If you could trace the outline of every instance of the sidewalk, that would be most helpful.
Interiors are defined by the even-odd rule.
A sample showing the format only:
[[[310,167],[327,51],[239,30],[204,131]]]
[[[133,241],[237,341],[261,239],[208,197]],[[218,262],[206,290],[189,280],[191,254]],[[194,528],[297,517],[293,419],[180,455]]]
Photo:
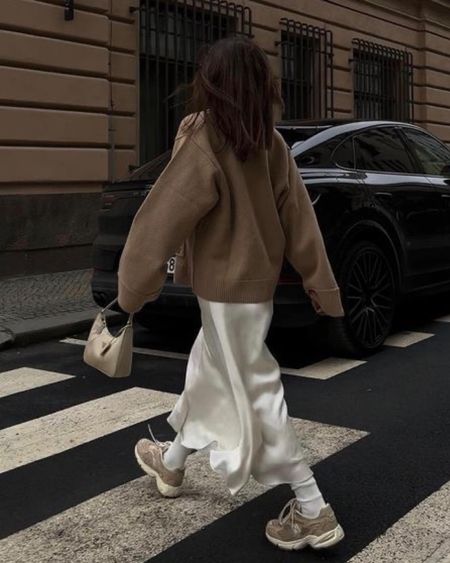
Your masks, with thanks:
[[[0,349],[13,345],[22,345],[51,338],[66,336],[75,332],[87,329],[92,323],[100,308],[93,300],[90,287],[92,269],[88,269],[12,278],[0,280]],[[107,311],[107,317],[113,322],[118,322],[123,317],[120,313]]]

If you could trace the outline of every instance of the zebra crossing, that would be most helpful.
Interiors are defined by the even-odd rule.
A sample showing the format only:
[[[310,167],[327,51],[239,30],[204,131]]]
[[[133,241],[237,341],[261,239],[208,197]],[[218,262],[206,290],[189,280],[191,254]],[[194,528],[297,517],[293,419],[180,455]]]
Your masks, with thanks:
[[[449,519],[450,507],[450,481],[419,504],[398,521],[384,534],[375,540],[356,556],[350,559],[350,563],[364,563],[368,561],[382,561],[386,554],[386,543],[391,546],[391,560],[408,562],[421,561],[428,563],[450,563],[450,555]]]
[[[279,366],[282,374],[286,374],[315,379],[325,380],[345,372],[358,366],[365,364],[366,360],[360,360],[343,358],[327,357],[313,364],[308,365],[304,368],[296,368]],[[385,346],[389,346],[405,348],[422,341],[433,336],[434,334],[410,331],[401,331],[388,337],[385,342]],[[187,359],[189,355],[170,351],[150,349],[135,346],[133,350],[135,354],[139,354],[170,358]],[[70,338],[66,338],[61,341],[70,344],[85,346],[86,340]]]
[[[207,468],[207,456],[198,451],[189,461],[184,493],[175,503],[160,496],[148,476],[140,477],[110,490],[0,541],[0,555],[8,555],[14,562],[33,560],[33,555],[47,549],[42,543],[42,538],[51,539],[52,547],[51,553],[46,552],[44,561],[63,561],[69,547],[66,540],[73,541],[70,531],[74,522],[83,532],[83,538],[77,539],[80,561],[107,561],[115,555],[119,561],[145,561],[161,552],[175,541],[179,541],[270,489],[252,479],[244,492],[235,499],[231,498],[218,475]],[[341,428],[299,419],[292,419],[299,437],[303,434],[305,453],[310,463],[316,463],[367,435],[364,431]],[[116,419],[121,415],[128,416],[134,400],[152,403],[156,400],[158,407],[164,406],[166,412],[174,403],[172,396],[164,397],[144,389],[132,388],[132,395],[114,400],[114,406],[123,405],[116,413]],[[96,436],[110,428],[108,419],[113,397],[108,397],[109,402],[103,410],[102,400],[96,401],[95,412],[88,406],[86,418],[91,420],[90,435],[82,434],[72,446],[93,436],[92,427],[97,426]],[[100,538],[110,534],[112,529],[120,545],[107,542],[97,545]],[[67,446],[64,440],[52,445],[54,452]],[[168,522],[176,522],[176,526],[168,535],[166,529]],[[122,541],[132,531],[133,541],[131,545]],[[69,535],[59,540],[61,530],[69,530]],[[57,413],[61,422],[64,418],[63,413]],[[134,523],[139,527],[130,529],[130,523]],[[104,409],[107,413],[105,425],[104,418]],[[126,548],[134,551],[131,556]]]
[[[2,373],[1,377],[0,398],[3,397],[33,389],[41,386],[48,385],[71,378],[71,375],[25,367],[21,368],[13,369]]]
[[[135,424],[157,416],[169,410],[174,406],[176,396],[147,389],[132,388],[97,399],[36,419],[0,431],[0,451],[5,452],[0,461],[0,474],[10,470],[56,454]]]
[[[210,469],[206,453],[198,452],[189,457],[183,496],[173,499],[160,498],[152,479],[141,472],[132,455],[135,440],[147,435],[146,424],[149,420],[159,439],[172,439],[173,432],[165,421],[182,390],[187,354],[137,346],[133,375],[126,380],[109,380],[81,362],[83,338],[72,338],[31,347],[17,354],[7,350],[0,355],[0,560],[4,563],[103,562],[254,561],[321,561],[324,555],[310,550],[287,554],[268,544],[262,533],[266,520],[275,517],[292,494],[287,484],[271,488],[252,480],[233,498],[219,476]],[[300,368],[285,366],[280,362],[288,406],[298,438],[322,488],[348,533],[345,540],[326,555],[328,561],[427,563],[448,563],[450,539],[449,471],[447,450],[436,447],[448,434],[447,402],[443,399],[449,376],[437,368],[449,361],[446,344],[450,327],[442,318],[419,337],[409,336],[409,344],[391,344],[380,354],[363,361],[328,358]],[[425,418],[420,426],[408,428],[416,412]],[[424,393],[430,401],[429,408],[423,406]]]

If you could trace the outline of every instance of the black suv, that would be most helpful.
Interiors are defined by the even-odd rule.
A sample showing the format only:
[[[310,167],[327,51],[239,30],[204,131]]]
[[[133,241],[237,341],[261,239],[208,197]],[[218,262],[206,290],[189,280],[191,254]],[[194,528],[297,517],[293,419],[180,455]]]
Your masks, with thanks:
[[[450,150],[439,140],[419,127],[407,123],[387,121],[330,121],[316,122],[281,121],[276,125],[291,150],[312,200],[324,237],[330,260],[341,288],[346,316],[341,319],[321,319],[334,351],[343,355],[360,356],[379,349],[390,331],[396,304],[405,295],[430,290],[437,291],[450,289]],[[99,218],[99,232],[94,244],[94,269],[92,288],[95,301],[102,307],[117,295],[117,271],[120,255],[135,213],[170,158],[171,150],[137,169],[126,180],[105,184]],[[285,258],[274,298],[273,325],[295,327],[319,320],[302,288],[300,276]],[[157,315],[178,317],[198,322],[198,304],[190,287],[173,284],[173,277],[175,257],[168,260],[168,276],[159,300],[146,304],[136,318],[143,325],[153,325]]]

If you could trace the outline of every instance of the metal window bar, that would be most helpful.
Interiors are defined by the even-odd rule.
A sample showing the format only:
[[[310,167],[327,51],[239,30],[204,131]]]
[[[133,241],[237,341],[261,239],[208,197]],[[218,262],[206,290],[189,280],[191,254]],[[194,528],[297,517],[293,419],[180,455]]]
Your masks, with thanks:
[[[355,117],[363,119],[387,119],[410,122],[414,122],[413,61],[412,53],[405,50],[401,50],[355,38],[352,42],[353,48],[353,67],[354,107]]]
[[[64,0],[64,9],[65,7],[64,14],[64,19],[67,20],[73,20],[74,18],[74,0]]]
[[[281,32],[281,41],[276,41],[275,45],[281,45],[282,68],[281,86],[283,98],[285,102],[285,111],[283,115],[283,119],[325,118],[334,116],[333,67],[333,39],[331,31],[286,18],[280,18]]]
[[[252,16],[250,8],[224,0],[141,0],[139,10],[140,26],[140,165],[169,149],[171,145],[184,111],[184,99],[172,95],[179,83],[188,83],[193,78],[198,50],[203,46],[231,34],[240,34],[252,37]]]

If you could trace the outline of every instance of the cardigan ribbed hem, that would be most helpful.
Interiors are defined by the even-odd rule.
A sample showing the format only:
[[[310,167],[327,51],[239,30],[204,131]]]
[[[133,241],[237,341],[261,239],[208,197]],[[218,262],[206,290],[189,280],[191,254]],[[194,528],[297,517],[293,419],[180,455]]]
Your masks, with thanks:
[[[230,280],[194,279],[192,286],[193,293],[206,300],[220,302],[253,303],[264,302],[273,299],[278,280],[271,279],[251,280]]]
[[[203,283],[197,280],[194,281],[192,288],[193,293],[204,299],[211,301],[226,302],[249,303],[264,302],[273,299],[278,282],[278,280],[268,279],[260,280],[219,280],[215,281],[209,280],[209,283]],[[328,289],[323,289],[307,288],[316,290],[319,303],[325,314],[332,317],[340,317],[344,316],[344,311],[342,307],[340,295],[340,287]]]
[[[317,294],[317,299],[321,308],[326,315],[333,317],[341,317],[345,315],[342,305],[340,294],[340,288],[336,287],[331,289],[317,289],[313,287],[305,287],[305,291],[314,290]]]

